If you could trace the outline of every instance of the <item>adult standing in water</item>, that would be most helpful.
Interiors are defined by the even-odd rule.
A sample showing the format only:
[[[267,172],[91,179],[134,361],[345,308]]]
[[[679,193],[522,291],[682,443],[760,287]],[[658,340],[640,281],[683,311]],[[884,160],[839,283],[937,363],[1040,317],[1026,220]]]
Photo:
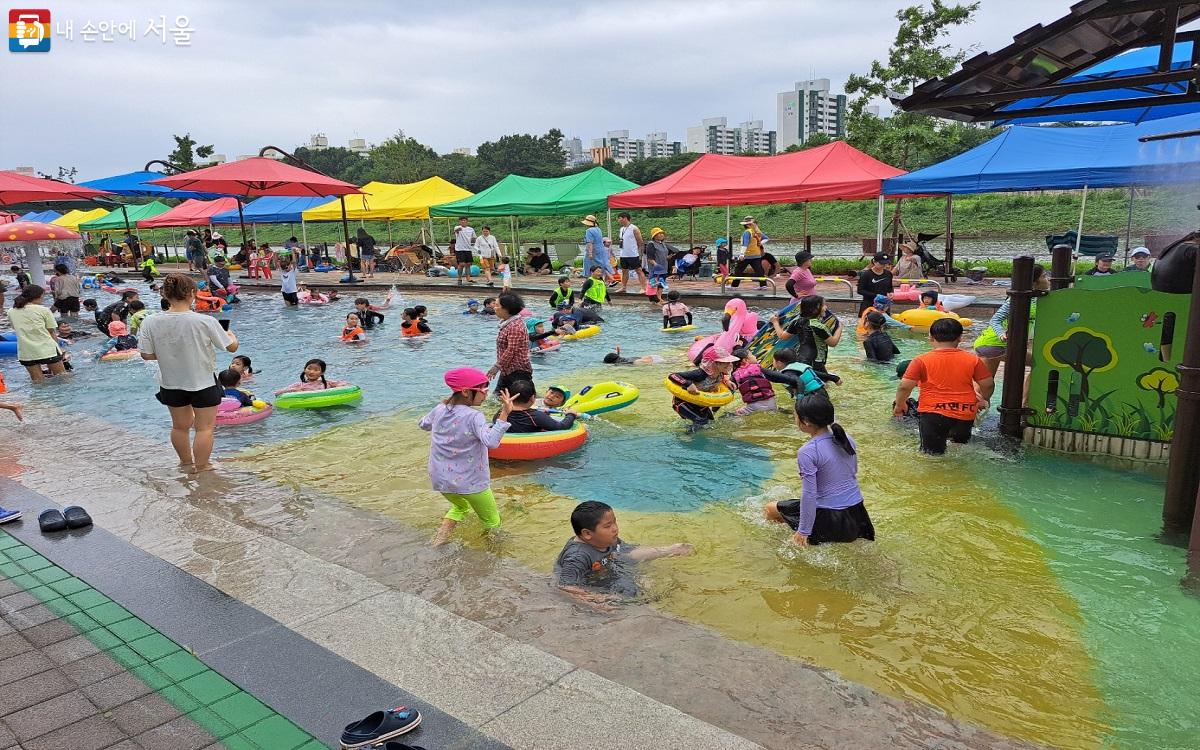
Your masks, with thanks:
[[[859,273],[857,291],[861,297],[859,313],[860,318],[865,311],[872,306],[875,296],[880,294],[889,296],[894,292],[893,274],[886,268],[889,258],[884,252],[874,255],[869,266]]]
[[[496,362],[487,372],[489,379],[499,374],[496,386],[497,393],[507,390],[516,380],[525,380],[533,382],[529,337],[524,318],[519,315],[524,308],[523,299],[517,294],[510,292],[503,292],[497,299],[495,308],[496,316],[501,322],[496,341]]]
[[[618,216],[620,245],[618,250],[621,275],[621,292],[626,293],[629,280],[629,271],[636,271],[639,283],[639,288],[645,288],[647,279],[643,269],[642,256],[645,243],[639,228],[631,222],[631,215],[626,212],[620,212]]]
[[[753,216],[745,216],[741,223],[744,228],[741,242],[743,257],[736,263],[731,276],[736,277],[740,276],[750,269],[760,278],[766,275],[763,266],[763,257],[764,253],[763,244],[765,237]],[[736,288],[740,285],[740,279],[735,278],[729,286]],[[760,289],[766,286],[766,282],[760,279],[759,284]]]
[[[13,302],[13,307],[6,312],[17,338],[17,359],[26,369],[32,381],[38,384],[44,380],[42,366],[48,366],[51,375],[60,375],[66,372],[62,354],[56,338],[57,325],[53,315],[42,303],[46,292],[40,285],[27,284]]]
[[[217,380],[216,350],[236,352],[239,344],[235,333],[224,330],[215,318],[191,311],[197,292],[197,284],[184,274],[170,274],[163,280],[162,293],[170,305],[166,312],[146,317],[139,331],[139,348],[143,359],[157,361],[159,390],[155,398],[169,409],[172,423],[171,442],[182,468],[190,474],[213,469],[211,458],[217,409],[224,392]]]

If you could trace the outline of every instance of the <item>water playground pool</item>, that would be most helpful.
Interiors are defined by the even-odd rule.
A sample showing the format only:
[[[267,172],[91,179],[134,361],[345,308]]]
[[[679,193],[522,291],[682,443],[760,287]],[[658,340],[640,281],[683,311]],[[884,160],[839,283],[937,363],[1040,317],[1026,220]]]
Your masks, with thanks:
[[[695,557],[658,561],[647,569],[646,603],[735,639],[816,664],[891,695],[931,703],[958,717],[1018,738],[1057,747],[1194,748],[1200,699],[1186,687],[1200,668],[1200,604],[1179,591],[1184,551],[1157,543],[1162,481],[1137,465],[1102,465],[1031,451],[1018,456],[980,442],[940,459],[918,457],[914,432],[887,417],[895,381],[891,368],[865,364],[848,339],[830,357],[846,384],[832,391],[842,422],[861,447],[860,476],[880,538],[874,545],[832,545],[799,552],[786,545],[786,532],[760,521],[761,503],[796,495],[794,457],[801,438],[786,414],[755,414],[688,436],[660,384],[668,365],[613,368],[599,362],[618,340],[626,356],[661,353],[673,364],[687,341],[658,332],[659,314],[629,304],[608,313],[603,335],[565,345],[534,364],[539,387],[559,382],[572,389],[603,379],[629,380],[643,390],[637,404],[592,421],[584,448],[535,464],[497,464],[493,473],[510,543],[491,550],[546,575],[566,535],[565,518],[578,500],[601,499],[618,507],[623,537],[648,543],[688,540],[698,548]],[[221,432],[218,456],[283,487],[301,484],[346,504],[431,531],[444,511],[444,501],[429,489],[424,467],[429,440],[415,422],[443,393],[441,372],[459,364],[489,365],[495,321],[460,315],[460,298],[426,297],[434,337],[402,341],[390,321],[365,347],[336,342],[346,304],[285,311],[275,297],[250,296],[229,317],[260,374],[249,384],[261,395],[294,381],[304,360],[317,355],[329,361],[329,375],[363,386],[365,397],[356,408],[278,411],[264,421]],[[81,363],[75,384],[30,388],[11,360],[0,360],[12,389],[33,405],[97,415],[117,426],[165,442],[167,422],[153,395],[153,369],[143,362]],[[485,547],[477,528],[468,522],[459,537],[468,545]],[[698,310],[699,332],[715,330],[718,312]],[[488,597],[508,601],[512,592],[474,591],[485,610]],[[916,339],[899,342],[906,355],[923,349]],[[81,443],[101,443],[105,435],[79,435]]]

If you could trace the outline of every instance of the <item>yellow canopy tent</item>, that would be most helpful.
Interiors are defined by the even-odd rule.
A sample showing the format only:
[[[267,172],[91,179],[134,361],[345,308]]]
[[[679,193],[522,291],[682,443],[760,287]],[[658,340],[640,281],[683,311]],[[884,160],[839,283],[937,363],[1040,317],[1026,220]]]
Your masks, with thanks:
[[[346,196],[346,217],[351,220],[419,220],[428,219],[430,206],[470,197],[472,193],[439,177],[435,176],[415,183],[396,184],[377,182],[371,182],[361,187],[365,194]],[[336,221],[342,218],[340,200],[334,200],[302,212],[304,221]]]
[[[77,232],[80,224],[96,220],[107,215],[109,211],[102,208],[97,208],[91,210],[85,211],[77,209],[70,211],[51,223]]]

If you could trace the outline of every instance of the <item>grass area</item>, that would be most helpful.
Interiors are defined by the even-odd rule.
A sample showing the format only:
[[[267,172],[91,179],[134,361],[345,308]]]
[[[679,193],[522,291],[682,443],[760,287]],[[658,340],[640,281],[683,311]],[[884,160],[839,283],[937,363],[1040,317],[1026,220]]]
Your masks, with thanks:
[[[955,234],[960,238],[1019,238],[1058,233],[1077,226],[1082,192],[972,195],[955,197]],[[1134,202],[1133,233],[1188,230],[1197,223],[1196,197],[1180,189],[1139,192]],[[826,239],[854,239],[875,235],[875,201],[812,203],[809,208],[809,234]],[[1099,190],[1089,192],[1083,227],[1087,234],[1123,234],[1128,216],[1128,192],[1124,190]],[[732,207],[733,231],[739,232],[737,222],[744,214],[755,214],[766,232],[775,240],[793,240],[803,238],[803,207],[799,205]],[[520,233],[523,243],[580,241],[583,228],[575,216],[520,218]],[[903,201],[903,222],[912,231],[938,232],[944,228],[945,200],[930,198]],[[656,225],[665,229],[669,236],[678,239],[688,237],[688,210],[679,209],[655,209],[631,212],[644,233]],[[695,236],[708,243],[725,233],[726,211],[722,208],[699,208],[695,210]],[[257,239],[279,245],[292,234],[301,235],[300,225],[258,225]],[[306,224],[308,241],[333,243],[343,239],[340,223]],[[396,242],[411,241],[419,236],[418,222],[392,222],[391,235]],[[502,241],[512,237],[508,217],[472,220],[477,230],[487,221]],[[382,241],[389,237],[388,222],[370,221],[364,225],[371,234]],[[145,230],[140,233],[158,246],[170,242],[170,230]],[[439,242],[447,241],[447,221],[439,219],[433,221]],[[221,230],[231,242],[241,239],[237,225]],[[182,231],[175,230],[176,241],[181,244]],[[895,204],[888,202],[888,217]]]

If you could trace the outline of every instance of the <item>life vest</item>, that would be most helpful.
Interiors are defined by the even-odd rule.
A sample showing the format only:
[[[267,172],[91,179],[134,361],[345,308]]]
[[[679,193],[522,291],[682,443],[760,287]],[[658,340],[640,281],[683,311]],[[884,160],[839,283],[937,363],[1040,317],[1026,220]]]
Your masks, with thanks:
[[[804,363],[799,362],[795,362],[787,365],[784,369],[785,372],[790,371],[798,372],[803,394],[811,393],[823,388],[824,384],[812,367]]]
[[[746,246],[744,257],[748,259],[759,258],[763,256],[763,250],[761,242],[763,236],[760,232],[756,232],[752,230],[746,230],[749,234],[749,240]]]
[[[607,286],[603,280],[598,280],[592,279],[592,283],[584,293],[584,297],[598,304],[605,304],[608,300]]]
[[[856,329],[856,333],[861,334],[866,334],[868,330],[865,323],[865,319],[868,314],[872,312],[878,312],[885,315],[889,315],[887,313],[872,306],[865,310],[861,315]]]
[[[365,331],[360,327],[353,327],[355,328],[344,327],[341,337],[342,341],[349,342],[358,340],[357,337],[363,335]]]
[[[734,374],[734,378],[743,401],[748,404],[767,400],[775,396],[774,390],[771,381],[766,378],[759,365],[747,365]]]
[[[219,312],[225,303],[224,301],[204,291],[197,292],[195,303],[195,310],[198,312]]]
[[[552,293],[550,301],[551,307],[557,309],[558,305],[563,302],[569,300],[573,293],[571,289],[564,290],[560,287],[556,287]]]
[[[403,337],[412,337],[425,335],[425,332],[422,332],[419,327],[419,321],[403,321],[401,324],[401,333]]]

